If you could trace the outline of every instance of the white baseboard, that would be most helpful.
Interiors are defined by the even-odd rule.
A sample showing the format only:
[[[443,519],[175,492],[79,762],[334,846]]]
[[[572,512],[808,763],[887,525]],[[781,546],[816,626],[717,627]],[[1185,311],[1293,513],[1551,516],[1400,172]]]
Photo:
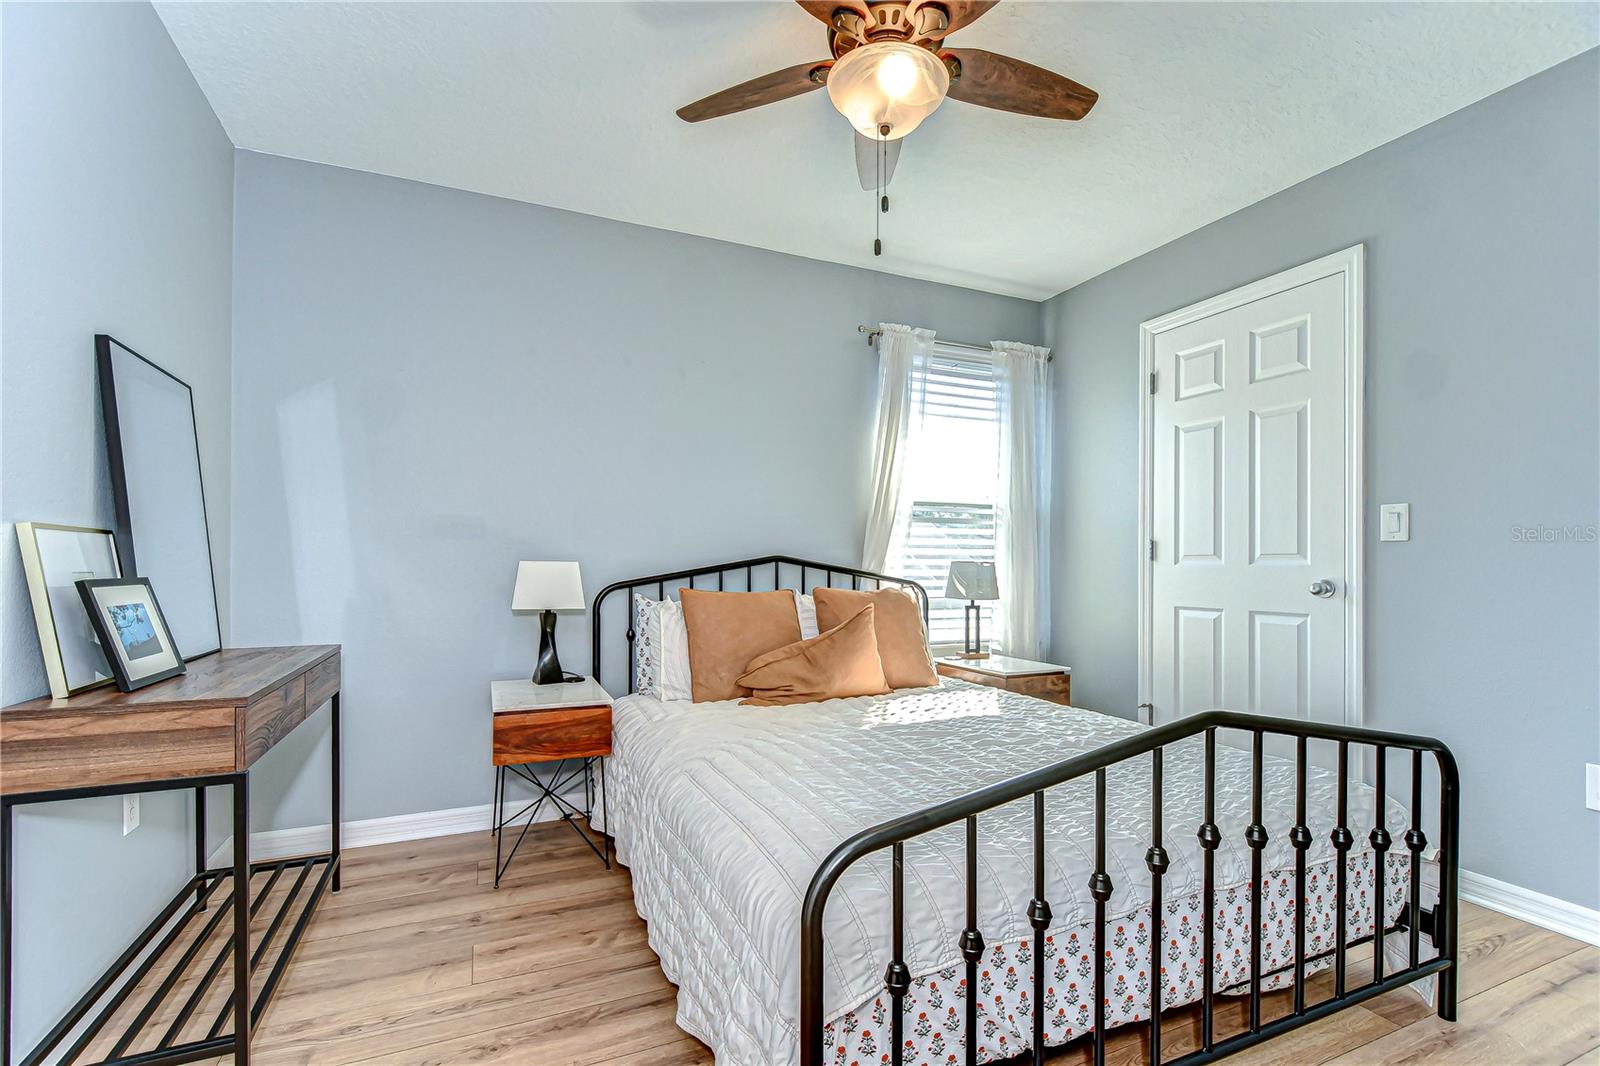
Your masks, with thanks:
[[[487,833],[491,826],[492,803],[443,810],[342,822],[342,849],[474,832]],[[250,857],[252,862],[283,858],[326,850],[330,845],[330,823],[302,827],[254,832],[250,834]],[[214,868],[232,863],[232,837],[231,833],[210,855],[210,865]],[[528,801],[524,798],[504,803],[503,820],[520,813]],[[556,821],[561,815],[555,804],[546,804],[537,821]],[[580,792],[561,794],[581,807],[582,796]]]
[[[1589,944],[1600,945],[1600,912],[1464,869],[1460,873],[1461,899]],[[344,822],[342,846],[354,847],[406,841],[471,832],[485,832],[491,827],[491,804]],[[329,844],[329,824],[251,833],[251,861],[282,858],[326,849]],[[231,862],[231,835],[213,853],[210,860],[213,867]],[[518,814],[526,800],[505,803],[504,818]],[[554,821],[560,814],[552,804],[542,812],[539,821]]]
[[[1593,945],[1600,945],[1600,911],[1588,908],[1463,869],[1460,873],[1460,896],[1465,901],[1485,907],[1529,923]]]

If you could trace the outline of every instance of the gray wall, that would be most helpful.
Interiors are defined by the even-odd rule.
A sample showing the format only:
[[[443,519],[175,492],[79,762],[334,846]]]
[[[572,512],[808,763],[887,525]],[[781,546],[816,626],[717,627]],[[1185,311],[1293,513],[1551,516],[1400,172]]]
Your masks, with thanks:
[[[48,693],[12,524],[25,519],[109,527],[113,519],[95,380],[92,337],[106,331],[186,379],[193,386],[220,594],[226,606],[230,427],[229,342],[233,148],[151,7],[145,4],[5,4],[0,7],[3,65],[0,201],[4,319],[0,328],[1,586],[0,703]],[[181,795],[146,795],[140,829],[124,839],[118,798],[23,808],[16,817],[17,1049],[30,1048],[52,1021],[157,910],[190,870],[187,803]]]
[[[234,341],[233,635],[237,643],[339,641],[345,646],[346,817],[354,820],[489,802],[487,683],[531,670],[537,623],[508,610],[517,559],[579,559],[589,595],[616,578],[776,551],[847,563],[858,559],[869,471],[876,363],[855,326],[887,319],[923,324],[960,338],[1037,340],[1039,305],[386,177],[244,152],[237,155]],[[268,757],[253,812],[259,827],[325,823],[323,734],[325,714]],[[585,619],[561,620],[563,665],[588,669]]]
[[[1597,325],[1600,242],[1600,63],[1594,50],[1061,294],[1044,305],[1046,341],[1057,348],[1057,441],[1053,654],[1074,667],[1074,694],[1082,704],[1132,717],[1137,699],[1136,610],[1138,323],[1360,241],[1367,246],[1367,725],[1436,735],[1452,745],[1462,766],[1465,868],[1591,907],[1600,906],[1600,815],[1583,808],[1583,763],[1599,759],[1600,549],[1594,542],[1519,543],[1513,526],[1593,526],[1600,518],[1600,329]],[[1377,542],[1377,505],[1402,500],[1413,504],[1410,543]]]

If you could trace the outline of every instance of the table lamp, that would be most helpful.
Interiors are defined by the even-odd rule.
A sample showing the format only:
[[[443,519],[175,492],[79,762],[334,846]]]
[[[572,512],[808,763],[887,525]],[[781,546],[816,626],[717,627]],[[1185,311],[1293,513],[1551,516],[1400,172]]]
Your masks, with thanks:
[[[964,599],[969,601],[964,610],[964,641],[962,659],[984,659],[989,657],[988,651],[983,650],[981,638],[981,609],[976,601],[995,601],[1000,599],[994,562],[959,560],[950,563],[944,597],[948,599]]]
[[[575,561],[520,561],[518,567],[512,606],[513,612],[541,611],[540,641],[535,669],[531,680],[536,684],[556,684],[568,680],[561,667],[557,652],[555,631],[557,611],[582,611],[585,607],[579,564]]]

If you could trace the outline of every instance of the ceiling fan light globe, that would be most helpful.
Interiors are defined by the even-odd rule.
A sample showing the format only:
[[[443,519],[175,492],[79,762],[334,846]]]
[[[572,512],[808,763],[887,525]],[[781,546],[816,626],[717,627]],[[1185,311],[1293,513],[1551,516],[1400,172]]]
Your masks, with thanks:
[[[892,52],[884,57],[882,62],[878,64],[876,75],[877,86],[890,101],[897,101],[906,97],[916,89],[919,81],[919,70],[912,59],[900,52]]]
[[[902,42],[880,42],[853,49],[840,58],[830,70],[826,85],[832,103],[857,131],[869,138],[897,139],[910,133],[943,102],[949,86],[949,74],[943,62],[929,50]]]

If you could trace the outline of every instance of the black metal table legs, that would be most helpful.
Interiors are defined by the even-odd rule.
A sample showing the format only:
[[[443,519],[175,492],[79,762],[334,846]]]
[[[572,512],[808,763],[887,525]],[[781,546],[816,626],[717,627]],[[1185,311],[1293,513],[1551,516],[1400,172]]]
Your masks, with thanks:
[[[342,816],[341,771],[342,762],[340,738],[341,710],[340,693],[336,691],[330,698],[331,728],[331,835],[330,852],[333,869],[331,888],[334,893],[340,892],[342,869],[340,862],[341,850],[341,822]]]
[[[250,902],[249,828],[248,813],[248,777],[242,773],[233,776],[231,794],[233,812],[233,915],[234,933],[232,950],[234,966],[233,1012],[234,1022],[234,1061],[239,1066],[249,1066],[251,1028],[251,957],[249,948]]]
[[[0,1062],[7,1066],[11,1064],[12,1020],[12,959],[13,939],[12,922],[13,848],[13,806],[9,798],[0,797],[0,985],[4,986],[0,993]]]
[[[491,832],[496,840],[495,889],[500,882],[532,824],[538,821],[546,803],[550,802],[589,848],[610,868],[610,833],[602,833],[602,843],[599,848],[575,819],[592,817],[596,795],[603,820],[605,815],[604,762],[600,756],[559,760],[548,779],[540,780],[525,765],[497,766]],[[524,781],[534,789],[535,794],[515,815],[504,817],[506,776],[508,772]],[[584,784],[584,809],[579,809],[561,793],[581,776]],[[527,816],[515,841],[502,858],[504,829],[520,819]],[[594,780],[597,765],[599,786],[597,793]],[[576,767],[568,768],[568,763],[576,763]]]
[[[205,786],[196,786],[194,790],[194,831],[195,853],[195,875],[197,879],[208,867],[206,842],[207,832],[206,809],[207,794]],[[205,910],[206,892],[204,884],[197,884],[195,888],[196,907]]]

